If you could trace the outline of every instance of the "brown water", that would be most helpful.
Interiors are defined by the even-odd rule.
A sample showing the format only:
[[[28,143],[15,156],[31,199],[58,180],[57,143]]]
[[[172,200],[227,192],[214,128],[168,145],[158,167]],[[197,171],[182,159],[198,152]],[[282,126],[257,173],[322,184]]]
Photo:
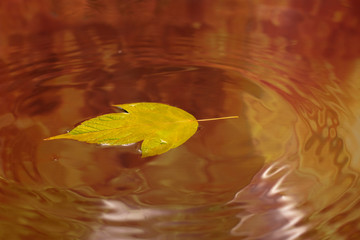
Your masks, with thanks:
[[[286,0],[142,1],[84,1],[17,0],[0,2],[0,239],[72,240],[153,239],[198,239],[295,240],[360,239],[360,138],[358,133],[360,129],[360,6],[358,1],[315,0],[311,1]],[[134,147],[101,147],[67,140],[42,141],[47,137],[63,133],[80,121],[112,111],[110,105],[142,101],[162,102],[182,108],[199,118],[239,115],[240,119],[202,123],[199,131],[186,144],[159,156],[142,159]]]

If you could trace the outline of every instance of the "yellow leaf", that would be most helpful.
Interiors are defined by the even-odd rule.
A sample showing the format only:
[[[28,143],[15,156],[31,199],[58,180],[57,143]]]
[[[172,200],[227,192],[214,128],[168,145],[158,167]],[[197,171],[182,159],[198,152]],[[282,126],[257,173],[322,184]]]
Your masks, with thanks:
[[[146,157],[160,154],[179,146],[187,140],[197,131],[198,123],[194,116],[181,109],[164,104],[143,102],[137,103],[118,105],[114,105],[124,110],[122,113],[114,113],[102,115],[83,122],[68,133],[48,138],[44,140],[63,139],[71,139],[91,143],[110,145],[124,145],[143,141],[141,145],[142,157]]]

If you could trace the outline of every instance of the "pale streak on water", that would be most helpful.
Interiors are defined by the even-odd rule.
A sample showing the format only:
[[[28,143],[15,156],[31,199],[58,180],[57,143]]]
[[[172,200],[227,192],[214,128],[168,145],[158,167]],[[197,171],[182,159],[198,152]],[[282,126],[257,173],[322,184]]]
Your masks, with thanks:
[[[25,6],[21,1],[0,2],[0,203],[0,239],[90,239],[204,239],[291,240],[360,239],[359,135],[359,45],[360,8],[359,3],[328,0],[300,1],[215,1],[211,6],[207,2],[165,1],[127,2],[114,0],[105,2],[91,1],[54,2],[45,0],[32,2]],[[95,146],[71,141],[43,142],[44,138],[65,132],[82,120],[113,111],[110,105],[143,101],[162,102],[183,108],[199,118],[239,115],[240,119],[200,124],[200,130],[185,145],[157,157],[142,160],[135,145],[118,148]]]

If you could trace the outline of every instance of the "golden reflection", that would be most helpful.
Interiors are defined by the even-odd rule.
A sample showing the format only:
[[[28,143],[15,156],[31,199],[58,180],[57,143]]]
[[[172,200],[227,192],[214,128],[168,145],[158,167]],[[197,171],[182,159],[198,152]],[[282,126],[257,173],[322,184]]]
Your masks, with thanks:
[[[131,238],[198,239],[359,239],[359,136],[359,46],[360,4],[356,1],[317,0],[312,1],[268,0],[247,1],[237,0],[191,1],[165,1],[75,0],[0,1],[0,203],[0,239],[109,239],[119,237]],[[161,156],[144,159],[138,157],[136,146],[120,148],[103,148],[65,141],[57,143],[42,142],[44,137],[62,133],[72,128],[74,123],[111,111],[111,104],[141,101],[164,102],[187,110],[198,118],[232,115],[241,115],[239,119],[229,121],[202,123],[198,132],[188,143]]]

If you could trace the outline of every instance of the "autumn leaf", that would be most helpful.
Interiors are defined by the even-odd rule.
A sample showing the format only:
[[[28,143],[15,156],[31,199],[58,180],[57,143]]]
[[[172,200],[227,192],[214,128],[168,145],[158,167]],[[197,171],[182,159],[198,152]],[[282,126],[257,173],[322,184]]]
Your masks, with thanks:
[[[179,108],[164,104],[159,103],[142,102],[138,103],[114,105],[124,111],[120,113],[112,113],[99,116],[83,122],[68,133],[59,135],[45,139],[45,140],[64,139],[71,139],[91,143],[107,145],[126,145],[142,141],[141,147],[142,157],[146,157],[161,154],[179,146],[189,139],[197,130],[198,126],[198,121],[216,120],[214,119],[208,119],[198,120],[191,114]],[[234,118],[238,116],[233,116],[228,118]]]

